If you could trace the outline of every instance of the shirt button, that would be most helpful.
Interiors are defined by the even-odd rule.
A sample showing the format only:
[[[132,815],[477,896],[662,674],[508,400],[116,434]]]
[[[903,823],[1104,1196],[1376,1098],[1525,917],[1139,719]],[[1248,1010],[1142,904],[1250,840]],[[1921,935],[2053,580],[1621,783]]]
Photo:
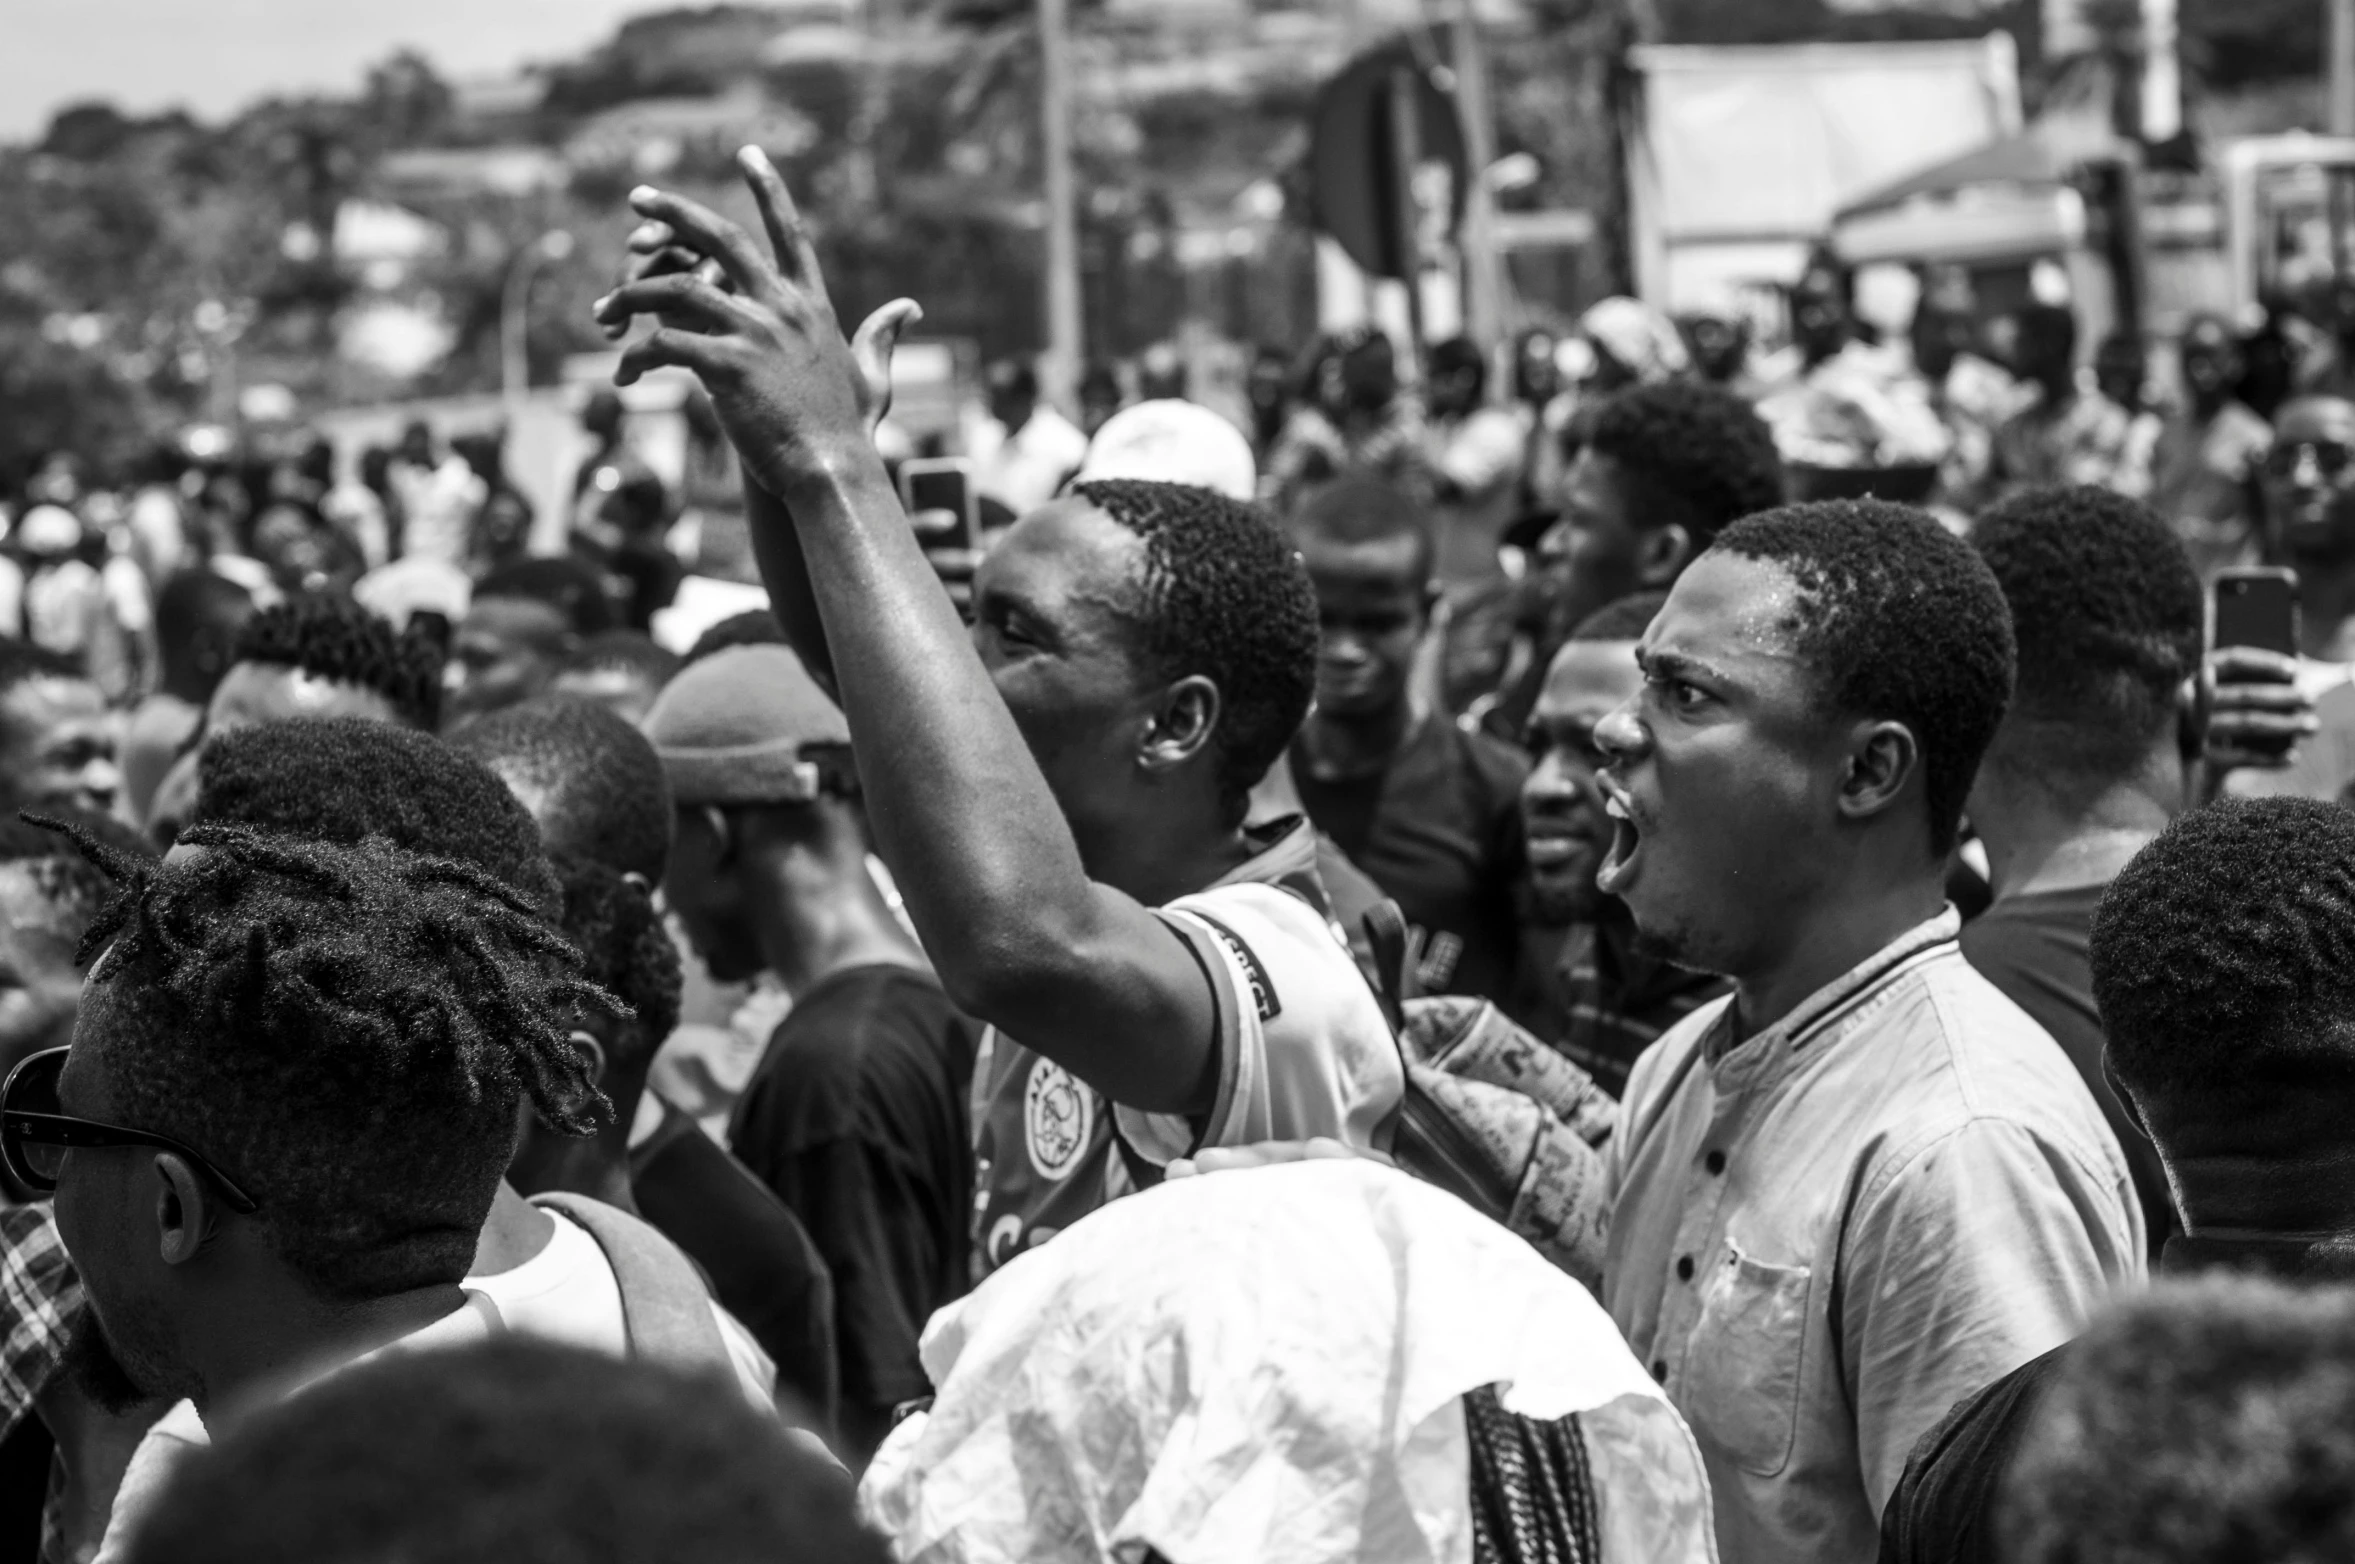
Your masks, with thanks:
[[[1708,1173],[1714,1176],[1722,1174],[1726,1164],[1725,1154],[1719,1150],[1711,1150],[1706,1155],[1705,1166]]]
[[[1664,1360],[1655,1360],[1650,1366],[1653,1375],[1657,1381],[1664,1384],[1667,1373],[1667,1366]]]
[[[1695,1268],[1694,1259],[1690,1255],[1679,1257],[1676,1263],[1676,1272],[1679,1279],[1683,1281],[1690,1281],[1694,1274]]]

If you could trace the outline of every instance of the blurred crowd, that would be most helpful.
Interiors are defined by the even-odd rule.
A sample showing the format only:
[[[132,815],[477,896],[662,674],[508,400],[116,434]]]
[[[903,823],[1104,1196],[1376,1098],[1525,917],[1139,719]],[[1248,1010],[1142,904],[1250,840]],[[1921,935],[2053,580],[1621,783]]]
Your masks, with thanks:
[[[1459,338],[1413,353],[1371,326],[1252,357],[1230,418],[1169,347],[1083,373],[1067,415],[1027,361],[993,363],[961,424],[918,441],[891,420],[894,304],[843,336],[772,169],[746,155],[768,245],[681,197],[636,191],[635,269],[596,309],[624,346],[617,387],[584,398],[569,494],[535,502],[495,436],[413,424],[382,449],[194,431],[133,475],[90,475],[60,452],[6,506],[0,608],[0,1550],[47,1560],[1465,1561],[2210,1561],[2338,1558],[2355,1545],[2355,1188],[2347,1182],[2355,1069],[2355,321],[2191,319],[2158,356],[2040,302],[1982,321],[1928,287],[1907,333],[1875,333],[1825,265],[1788,290],[1771,352],[1736,310],[1670,317],[1622,297],[1492,355]],[[624,394],[657,369],[689,375],[683,463],[655,462]],[[2211,593],[2283,582],[2277,639],[2220,637]]]

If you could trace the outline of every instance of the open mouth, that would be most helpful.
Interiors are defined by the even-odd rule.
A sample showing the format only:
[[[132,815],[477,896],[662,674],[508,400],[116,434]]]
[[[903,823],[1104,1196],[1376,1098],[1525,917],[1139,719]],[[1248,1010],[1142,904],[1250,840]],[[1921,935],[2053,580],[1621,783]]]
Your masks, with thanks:
[[[1610,847],[1597,873],[1596,886],[1607,894],[1620,894],[1633,878],[1642,843],[1642,834],[1630,809],[1626,790],[1606,774],[1599,779],[1605,795],[1605,813],[1613,828]]]

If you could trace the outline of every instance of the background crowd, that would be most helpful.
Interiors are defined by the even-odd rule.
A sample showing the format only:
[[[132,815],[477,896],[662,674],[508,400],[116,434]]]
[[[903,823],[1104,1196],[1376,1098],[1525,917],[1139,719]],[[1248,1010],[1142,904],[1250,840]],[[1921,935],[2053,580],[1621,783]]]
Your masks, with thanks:
[[[0,565],[0,1051],[14,1071],[0,1107],[0,1519],[20,1557],[69,1558],[1131,1558],[2324,1559],[2355,1543],[2355,1304],[2346,1300],[2355,880],[2355,315],[2085,345],[2058,304],[1980,324],[1925,302],[1905,340],[1874,340],[1825,266],[1790,291],[1788,343],[1614,298],[1493,365],[1463,340],[1410,357],[1372,328],[1258,358],[1245,428],[1190,400],[1175,364],[1103,367],[1066,417],[1023,363],[995,365],[962,442],[921,452],[887,420],[893,305],[844,342],[779,184],[748,160],[768,243],[675,196],[634,194],[641,266],[597,311],[630,339],[621,374],[692,371],[687,471],[666,483],[600,390],[557,555],[492,438],[250,452],[186,441],[119,475],[58,452],[9,505]],[[2257,562],[2297,571],[2298,652],[2209,645],[2204,583]],[[903,517],[892,471],[943,449],[970,459],[979,537]],[[770,606],[682,634],[672,611],[701,579],[764,584]]]

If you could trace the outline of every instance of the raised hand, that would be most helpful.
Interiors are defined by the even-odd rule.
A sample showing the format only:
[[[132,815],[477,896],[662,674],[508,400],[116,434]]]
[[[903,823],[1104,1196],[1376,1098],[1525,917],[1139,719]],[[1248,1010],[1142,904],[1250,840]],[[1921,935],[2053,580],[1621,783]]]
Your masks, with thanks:
[[[2198,692],[2206,719],[2201,731],[2203,758],[2212,775],[2239,768],[2276,769],[2289,765],[2296,755],[2296,746],[2318,730],[2313,698],[2297,686],[2297,661],[2277,653],[2237,646],[2212,649],[2203,661]]]
[[[770,256],[733,222],[688,199],[644,186],[631,193],[631,206],[645,221],[630,240],[640,258],[630,278],[595,305],[596,317],[609,331],[643,313],[657,317],[658,328],[626,349],[615,380],[626,386],[659,364],[685,366],[701,380],[732,444],[761,486],[782,497],[799,484],[875,458],[867,435],[889,406],[889,361],[898,332],[921,313],[911,300],[894,300],[863,322],[856,343],[844,342],[810,241],[784,183],[763,153],[748,146],[737,157],[768,234]]]

